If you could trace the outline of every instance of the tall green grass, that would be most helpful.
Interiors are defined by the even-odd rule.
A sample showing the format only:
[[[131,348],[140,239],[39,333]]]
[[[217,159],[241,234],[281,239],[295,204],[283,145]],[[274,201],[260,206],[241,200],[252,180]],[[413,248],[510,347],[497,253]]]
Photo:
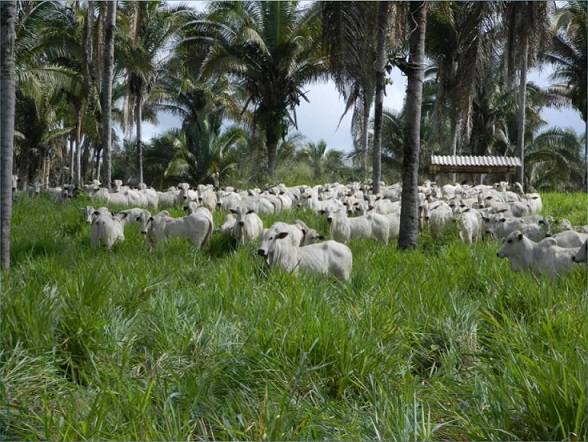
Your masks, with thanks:
[[[436,242],[423,233],[417,251],[403,252],[366,240],[350,243],[355,258],[352,280],[346,284],[309,273],[296,277],[265,266],[253,245],[238,248],[216,233],[206,248],[196,252],[187,241],[175,240],[147,252],[138,228],[129,226],[124,242],[116,244],[111,252],[90,247],[90,226],[82,224],[80,209],[89,201],[77,201],[57,206],[49,200],[22,197],[15,200],[12,239],[12,270],[2,275],[0,355],[3,401],[0,411],[0,430],[7,439],[87,440],[92,439],[142,440],[229,439],[251,440],[352,439],[405,440],[585,440],[587,436],[586,268],[579,265],[573,273],[554,281],[511,271],[508,262],[495,257],[500,244],[485,241],[468,247],[451,236]],[[575,224],[586,224],[586,195],[544,194],[544,213],[568,218]],[[298,211],[264,218],[265,224],[299,218],[326,234],[326,223],[320,215]],[[224,215],[215,212],[215,224],[220,225]]]

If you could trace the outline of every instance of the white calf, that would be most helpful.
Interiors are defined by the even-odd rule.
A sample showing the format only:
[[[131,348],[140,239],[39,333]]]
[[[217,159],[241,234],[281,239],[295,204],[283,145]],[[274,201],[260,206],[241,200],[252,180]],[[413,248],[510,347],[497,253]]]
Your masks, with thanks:
[[[457,214],[455,218],[458,227],[460,240],[469,244],[479,240],[482,232],[482,217],[477,211],[468,208]]]
[[[297,274],[300,269],[306,271],[324,274],[328,276],[333,276],[342,281],[348,281],[351,275],[353,258],[351,250],[345,245],[335,241],[327,241],[302,247],[295,247],[287,238],[289,232],[281,232],[268,238],[269,244],[267,255],[264,255],[265,251],[261,250],[257,251],[260,255],[267,256],[267,261],[270,266],[278,266],[289,272]]]

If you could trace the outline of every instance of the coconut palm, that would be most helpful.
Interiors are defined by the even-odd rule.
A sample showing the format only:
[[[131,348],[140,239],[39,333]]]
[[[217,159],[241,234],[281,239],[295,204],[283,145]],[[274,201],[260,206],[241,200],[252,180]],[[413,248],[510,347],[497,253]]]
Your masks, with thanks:
[[[540,54],[545,52],[550,32],[550,22],[551,2],[545,1],[508,1],[503,4],[502,14],[506,36],[505,57],[508,78],[513,79],[517,73],[519,81],[518,88],[517,156],[521,159],[522,166],[517,171],[517,181],[524,183],[525,132],[527,72],[538,62]]]
[[[587,82],[588,75],[587,70],[588,60],[586,40],[586,2],[570,1],[557,13],[557,22],[552,32],[551,43],[545,56],[546,60],[553,66],[554,70],[551,79],[557,83],[552,89],[571,100],[571,104],[580,112],[583,120],[587,122],[587,101],[586,96],[588,87]]]
[[[301,9],[297,1],[221,1],[209,3],[207,20],[194,21],[194,25],[199,34],[191,42],[210,45],[210,49],[202,65],[201,74],[205,77],[217,75],[231,77],[247,91],[246,107],[252,104],[255,123],[265,132],[265,145],[267,153],[267,171],[271,180],[275,178],[277,157],[276,153],[279,139],[285,136],[290,126],[296,126],[295,108],[305,96],[303,88],[307,83],[317,80],[326,73],[326,65],[320,44],[320,23],[316,4]]]
[[[145,118],[146,104],[149,100],[157,101],[158,86],[158,77],[161,73],[162,58],[165,52],[170,50],[178,31],[184,24],[184,18],[190,16],[189,8],[183,5],[171,7],[162,1],[125,2],[121,7],[127,21],[121,25],[127,32],[122,42],[121,61],[126,70],[127,76],[128,94],[126,106],[126,115],[125,128],[135,127],[136,147],[136,178],[137,182],[143,182],[142,129],[142,123]]]
[[[537,135],[531,144],[526,146],[526,167],[529,184],[538,191],[560,191],[560,192],[585,190],[586,186],[585,177],[586,159],[584,155],[584,143],[572,129],[564,129],[553,127]]]
[[[411,1],[409,7],[409,12],[407,18],[407,30],[410,55],[407,61],[401,60],[396,60],[396,65],[408,76],[407,97],[405,109],[404,136],[404,148],[402,188],[402,203],[398,244],[400,249],[416,248],[418,240],[418,182],[421,112],[425,62],[425,46],[427,3],[420,1]]]
[[[109,189],[112,178],[112,119],[113,121],[112,110],[113,84],[114,78],[114,58],[117,4],[116,0],[111,0],[107,2],[107,12],[105,18],[103,56],[104,69],[100,99],[102,110],[102,144],[104,163],[104,177],[103,181]]]
[[[302,153],[307,159],[313,170],[313,178],[316,182],[323,176],[324,170],[324,166],[325,156],[327,149],[327,143],[322,139],[316,143],[312,142],[308,142],[302,149]]]
[[[16,0],[2,1],[0,8],[0,106],[2,110],[0,120],[2,131],[0,138],[0,152],[1,156],[0,167],[1,172],[0,195],[0,261],[0,265],[3,270],[8,270],[10,266],[10,240],[12,213],[12,190],[13,156],[13,142],[15,111],[15,44]]]

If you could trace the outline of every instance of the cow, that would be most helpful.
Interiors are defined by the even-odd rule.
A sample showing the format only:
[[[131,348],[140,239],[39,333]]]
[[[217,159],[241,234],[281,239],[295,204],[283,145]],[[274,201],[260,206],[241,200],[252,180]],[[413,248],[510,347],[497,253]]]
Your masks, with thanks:
[[[573,256],[577,254],[578,249],[571,249],[559,247],[555,238],[546,238],[538,243],[528,238],[520,231],[515,231],[509,235],[497,254],[498,258],[509,258],[512,270],[516,272],[520,270],[527,270],[537,275],[546,274],[552,279],[559,275],[567,273],[572,270],[573,260]]]
[[[253,241],[260,237],[263,232],[263,222],[253,209],[248,208],[244,206],[240,206],[239,208],[230,210],[236,217],[236,221],[233,230],[233,235],[239,244],[244,245]]]
[[[587,259],[586,257],[587,255],[587,249],[588,241],[585,241],[573,256],[572,255],[572,260],[577,263],[586,263]]]
[[[187,238],[191,241],[195,248],[199,249],[209,240],[214,228],[210,212],[204,208],[198,208],[209,212],[196,212],[180,218],[173,218],[169,216],[169,212],[165,211],[159,212],[156,216],[151,216],[146,219],[146,214],[141,216],[141,231],[145,236],[146,244],[150,250],[157,242],[164,242],[171,237],[182,237]]]
[[[279,232],[269,237],[268,240],[269,245],[267,249],[259,249],[257,253],[266,258],[266,262],[271,266],[278,266],[293,274],[297,274],[301,268],[305,271],[323,274],[334,277],[344,282],[349,281],[351,276],[353,259],[351,249],[344,244],[331,240],[302,247],[294,247],[288,238],[289,232]]]
[[[115,217],[110,213],[103,213],[97,214],[92,222],[91,246],[98,246],[102,244],[105,246],[108,251],[111,251],[112,247],[116,241],[124,241],[124,230],[123,225],[119,219]]]
[[[87,206],[81,209],[83,214],[83,219],[86,224],[92,224],[92,222],[95,218],[98,215],[110,213],[110,210],[106,207],[101,207],[97,209],[96,209],[92,206]]]
[[[329,224],[329,234],[331,239],[343,243],[362,238],[375,238],[377,241],[387,245],[389,241],[390,229],[389,221],[385,215],[373,213],[353,218],[348,218],[344,209],[340,208],[334,209],[330,208],[325,211],[327,221]]]

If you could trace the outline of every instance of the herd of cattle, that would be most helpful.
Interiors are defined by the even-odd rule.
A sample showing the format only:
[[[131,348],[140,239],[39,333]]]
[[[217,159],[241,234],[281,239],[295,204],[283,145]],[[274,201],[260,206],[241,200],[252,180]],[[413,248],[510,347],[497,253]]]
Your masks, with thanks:
[[[87,206],[83,209],[85,222],[92,224],[91,243],[94,247],[101,244],[110,250],[115,242],[124,239],[125,226],[138,223],[148,248],[171,237],[187,237],[197,249],[209,241],[214,232],[232,236],[241,245],[259,241],[258,254],[264,257],[267,263],[295,273],[300,269],[322,273],[346,281],[350,279],[353,258],[348,243],[359,238],[371,238],[385,245],[399,235],[401,184],[382,185],[380,195],[371,194],[369,187],[358,183],[287,187],[283,185],[243,191],[228,187],[216,189],[209,185],[191,186],[185,182],[162,193],[144,185],[132,189],[116,179],[110,191],[96,181],[79,189],[67,185],[60,188],[44,189],[33,185],[27,191],[32,195],[44,192],[57,200],[73,198],[80,190],[97,203],[130,208],[113,213],[106,207]],[[461,240],[470,244],[490,236],[503,244],[497,254],[498,258],[509,258],[513,271],[526,270],[538,275],[545,273],[552,278],[571,271],[575,263],[586,262],[588,226],[573,227],[567,219],[556,222],[553,218],[541,215],[542,203],[539,193],[524,193],[520,184],[496,183],[492,185],[437,185],[428,181],[419,187],[419,220],[421,229],[427,229],[433,240],[455,231]],[[277,222],[265,229],[260,215],[277,214],[297,207],[323,214],[328,222],[328,240],[300,220],[292,224]],[[212,213],[217,209],[226,214],[223,224],[215,230]],[[183,206],[186,216],[175,218],[166,209]]]

